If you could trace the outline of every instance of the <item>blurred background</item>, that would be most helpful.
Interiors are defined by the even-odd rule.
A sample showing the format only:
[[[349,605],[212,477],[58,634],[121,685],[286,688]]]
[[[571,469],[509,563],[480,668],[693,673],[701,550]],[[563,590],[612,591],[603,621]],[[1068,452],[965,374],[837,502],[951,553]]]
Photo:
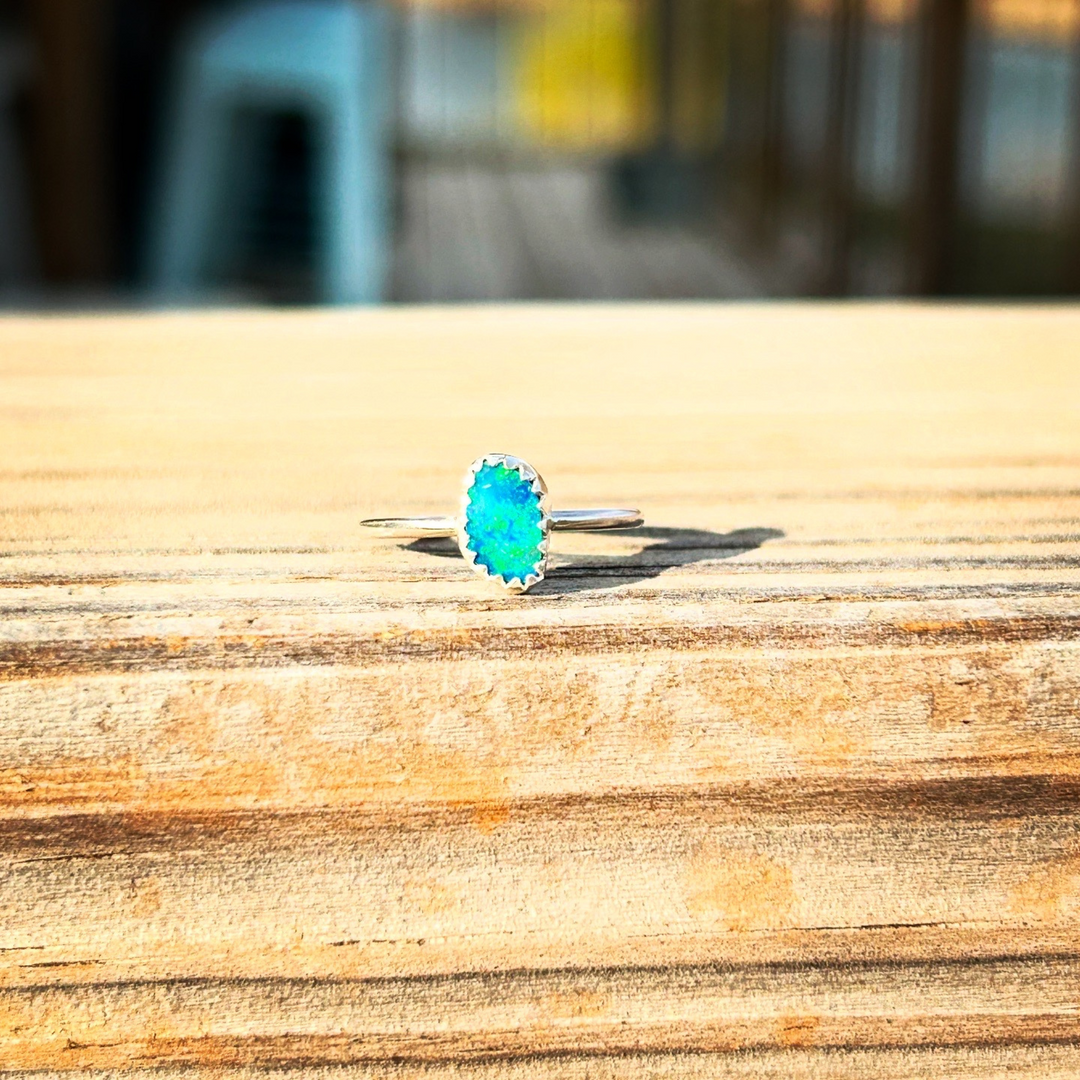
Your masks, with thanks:
[[[1080,294],[1080,0],[400,0],[378,4],[370,0],[0,0],[0,304],[10,309],[252,303],[279,304],[804,296],[1059,296]]]

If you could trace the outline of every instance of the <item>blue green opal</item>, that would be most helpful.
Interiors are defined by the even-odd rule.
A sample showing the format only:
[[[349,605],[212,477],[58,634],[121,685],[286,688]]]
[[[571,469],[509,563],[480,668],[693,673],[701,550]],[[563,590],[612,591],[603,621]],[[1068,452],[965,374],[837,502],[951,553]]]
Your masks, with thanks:
[[[523,582],[530,574],[537,574],[545,556],[540,546],[544,538],[540,497],[517,470],[501,464],[485,464],[476,471],[474,481],[468,490],[465,523],[468,548],[476,555],[476,562],[507,583],[515,579]]]

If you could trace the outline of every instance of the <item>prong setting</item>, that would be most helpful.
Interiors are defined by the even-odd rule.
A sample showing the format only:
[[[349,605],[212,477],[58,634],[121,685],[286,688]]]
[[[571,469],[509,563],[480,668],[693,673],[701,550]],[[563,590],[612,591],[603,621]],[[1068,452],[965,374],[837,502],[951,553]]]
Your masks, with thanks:
[[[523,594],[544,579],[546,569],[550,542],[551,520],[547,487],[539,473],[525,461],[512,455],[489,453],[475,460],[465,474],[457,524],[457,539],[462,556],[479,576],[496,580],[510,594]],[[470,492],[481,469],[499,466],[515,471],[523,482],[528,484],[538,503],[541,515],[539,523],[541,538],[536,546],[539,556],[529,573],[508,578],[492,571],[478,559],[477,554],[470,546],[470,535],[468,529],[468,515],[471,501]]]

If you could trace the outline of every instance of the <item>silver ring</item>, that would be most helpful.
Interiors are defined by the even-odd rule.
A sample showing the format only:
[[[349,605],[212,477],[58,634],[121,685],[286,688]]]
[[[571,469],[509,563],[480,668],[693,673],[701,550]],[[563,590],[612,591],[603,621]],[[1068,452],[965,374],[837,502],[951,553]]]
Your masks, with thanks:
[[[547,487],[540,474],[521,458],[491,453],[475,460],[466,472],[459,515],[369,519],[360,525],[401,534],[435,537],[456,537],[462,554],[479,575],[496,580],[511,593],[523,593],[545,578],[551,530],[589,531],[636,528],[644,523],[637,509],[550,510]]]

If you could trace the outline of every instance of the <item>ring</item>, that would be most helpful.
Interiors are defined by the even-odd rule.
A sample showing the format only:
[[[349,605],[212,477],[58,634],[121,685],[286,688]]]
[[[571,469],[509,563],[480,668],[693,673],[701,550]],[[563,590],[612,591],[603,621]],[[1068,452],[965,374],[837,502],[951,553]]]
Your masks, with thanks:
[[[538,472],[523,460],[506,454],[487,454],[473,462],[465,476],[459,516],[368,519],[361,522],[364,527],[435,537],[456,537],[462,555],[482,577],[494,578],[511,593],[523,593],[545,578],[551,530],[589,531],[636,528],[644,523],[637,509],[549,510],[547,486]]]

